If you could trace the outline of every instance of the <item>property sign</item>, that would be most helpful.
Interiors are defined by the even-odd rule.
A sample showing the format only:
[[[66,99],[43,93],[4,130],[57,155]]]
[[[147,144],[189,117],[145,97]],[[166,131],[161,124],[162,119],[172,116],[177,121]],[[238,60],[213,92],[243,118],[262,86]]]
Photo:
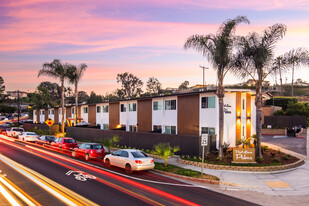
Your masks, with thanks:
[[[50,118],[49,118],[45,121],[45,125],[46,123],[49,127],[53,125],[54,123],[54,121]]]
[[[208,134],[202,134],[201,142],[201,146],[207,146],[208,144]]]
[[[255,160],[255,148],[234,148],[233,151],[233,163],[256,163]]]

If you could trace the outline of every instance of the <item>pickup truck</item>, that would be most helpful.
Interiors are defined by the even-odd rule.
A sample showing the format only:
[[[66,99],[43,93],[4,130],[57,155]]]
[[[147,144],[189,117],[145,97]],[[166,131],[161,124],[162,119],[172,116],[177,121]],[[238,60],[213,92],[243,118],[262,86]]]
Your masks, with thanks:
[[[12,127],[10,130],[6,131],[6,135],[12,137],[18,137],[18,135],[21,135],[24,131],[24,129],[19,127]]]

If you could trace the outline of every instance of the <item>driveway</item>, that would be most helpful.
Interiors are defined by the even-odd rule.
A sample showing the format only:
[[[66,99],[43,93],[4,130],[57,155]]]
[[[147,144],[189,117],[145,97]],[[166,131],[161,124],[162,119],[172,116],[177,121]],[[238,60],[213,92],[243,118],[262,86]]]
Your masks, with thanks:
[[[276,136],[262,135],[262,145],[263,143],[263,142],[270,143],[286,149],[296,152],[303,155],[306,155],[306,138],[304,137],[292,137],[280,136]]]

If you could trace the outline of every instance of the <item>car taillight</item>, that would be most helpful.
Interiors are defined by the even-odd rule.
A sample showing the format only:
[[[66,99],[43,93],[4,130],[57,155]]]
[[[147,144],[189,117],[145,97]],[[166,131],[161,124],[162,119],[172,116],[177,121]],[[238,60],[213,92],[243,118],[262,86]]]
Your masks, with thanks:
[[[154,159],[153,158],[150,162],[150,163],[154,163]]]
[[[140,160],[136,160],[134,161],[138,164],[142,164],[142,161]]]

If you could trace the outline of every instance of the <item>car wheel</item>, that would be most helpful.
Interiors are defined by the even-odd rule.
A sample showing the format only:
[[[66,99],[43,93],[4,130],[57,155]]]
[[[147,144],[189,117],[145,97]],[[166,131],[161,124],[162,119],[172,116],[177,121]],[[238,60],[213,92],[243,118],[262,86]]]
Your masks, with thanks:
[[[74,151],[72,151],[72,157],[76,157],[76,152]]]
[[[110,165],[110,160],[109,159],[105,159],[105,165],[108,167],[110,167],[111,163]]]
[[[128,173],[132,173],[132,168],[130,164],[126,164],[125,169],[126,172]]]
[[[25,141],[24,137],[22,140]]]
[[[86,160],[88,161],[90,158],[89,154],[86,154],[85,157]]]

